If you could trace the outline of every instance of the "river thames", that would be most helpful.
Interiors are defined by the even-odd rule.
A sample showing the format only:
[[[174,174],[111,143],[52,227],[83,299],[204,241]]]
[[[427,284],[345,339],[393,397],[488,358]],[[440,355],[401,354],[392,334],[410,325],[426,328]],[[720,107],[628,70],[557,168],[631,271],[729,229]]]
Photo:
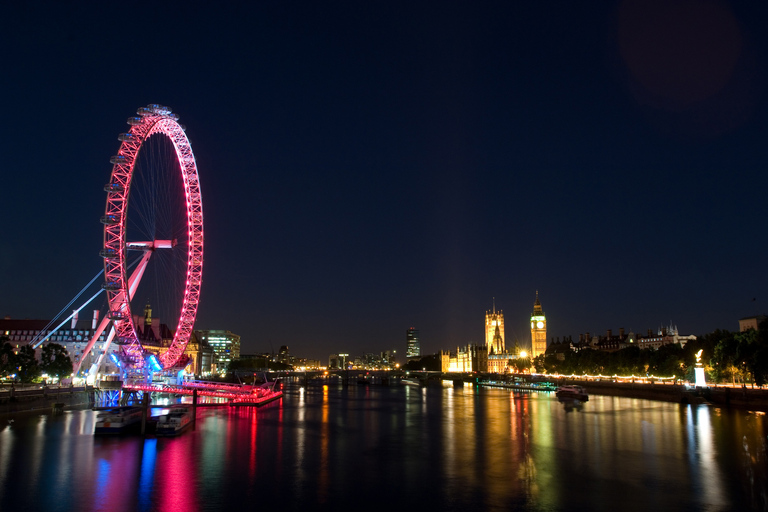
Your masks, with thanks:
[[[466,387],[367,386],[311,385],[304,389],[289,382],[284,399],[259,409],[219,407],[199,409],[196,427],[176,438],[94,437],[94,410],[67,410],[61,415],[28,413],[0,418],[0,510],[56,511],[381,510],[528,510],[532,511],[701,510],[768,510],[768,425],[764,413],[594,395],[584,404],[558,401],[552,393]]]

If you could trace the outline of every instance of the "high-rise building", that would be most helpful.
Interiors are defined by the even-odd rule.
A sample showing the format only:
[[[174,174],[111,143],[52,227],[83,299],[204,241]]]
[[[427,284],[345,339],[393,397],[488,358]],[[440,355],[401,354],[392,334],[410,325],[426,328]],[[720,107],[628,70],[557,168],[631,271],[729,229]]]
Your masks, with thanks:
[[[291,364],[291,357],[289,353],[289,347],[284,345],[280,347],[277,357],[277,361],[284,364]]]
[[[196,330],[195,334],[201,342],[208,345],[214,350],[215,358],[216,371],[220,373],[226,371],[231,361],[240,358],[240,336],[233,333],[227,330]]]
[[[502,311],[495,311],[495,299],[492,311],[486,311],[485,320],[485,343],[488,349],[488,355],[505,353],[504,317]]]
[[[419,330],[413,327],[412,327],[407,330],[406,335],[406,340],[407,344],[406,355],[407,360],[412,360],[419,359],[421,355],[420,347]]]
[[[341,353],[339,354],[333,354],[329,356],[329,360],[328,369],[347,369],[350,363],[349,360],[349,353]]]
[[[530,356],[532,359],[540,355],[545,353],[547,346],[546,323],[546,318],[539,300],[537,290],[533,312],[531,316],[531,352]]]

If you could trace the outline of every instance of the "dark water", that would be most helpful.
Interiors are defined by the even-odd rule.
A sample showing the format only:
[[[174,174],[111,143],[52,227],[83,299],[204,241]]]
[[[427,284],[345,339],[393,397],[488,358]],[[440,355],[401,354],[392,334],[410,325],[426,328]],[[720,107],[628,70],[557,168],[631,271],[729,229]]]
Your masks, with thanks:
[[[558,402],[553,394],[518,394],[499,389],[334,386],[287,387],[285,399],[260,409],[200,408],[196,429],[177,438],[93,437],[94,411],[68,411],[62,415],[17,415],[12,424],[0,417],[0,510],[58,511],[355,510],[608,510],[768,510],[767,423],[763,414],[595,395],[581,407]]]

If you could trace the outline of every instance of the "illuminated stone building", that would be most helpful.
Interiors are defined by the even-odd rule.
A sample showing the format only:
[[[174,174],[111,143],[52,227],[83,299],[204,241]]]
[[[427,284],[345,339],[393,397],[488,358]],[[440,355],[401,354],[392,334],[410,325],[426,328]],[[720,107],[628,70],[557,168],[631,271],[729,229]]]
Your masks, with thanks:
[[[649,329],[646,337],[637,337],[637,345],[642,349],[647,349],[649,348],[657,350],[664,345],[677,344],[684,348],[688,341],[694,341],[698,338],[694,335],[680,335],[676,325],[669,325],[671,326],[659,328],[655,336],[652,330]]]
[[[455,352],[440,351],[441,367],[442,372],[459,373],[468,373],[475,372],[486,373],[488,370],[488,346],[469,344],[464,347],[458,347]]]
[[[533,313],[531,316],[531,352],[530,357],[532,359],[546,352],[547,345],[546,324],[546,318],[539,300],[537,290]]]
[[[419,330],[413,327],[412,327],[407,330],[406,335],[406,341],[407,345],[406,352],[406,357],[408,361],[412,360],[416,360],[421,358],[420,344],[419,334]]]
[[[572,350],[577,352],[584,349],[590,349],[608,352],[615,352],[631,346],[636,346],[643,350],[648,349],[657,350],[663,346],[673,344],[679,344],[682,348],[689,342],[697,339],[696,335],[680,335],[677,326],[671,325],[667,327],[660,327],[657,332],[648,328],[646,336],[638,335],[631,331],[625,334],[625,328],[620,328],[618,335],[608,328],[605,336],[592,335],[588,332],[584,334],[579,334],[578,342],[573,342],[572,337],[564,337],[563,343]],[[556,351],[563,351],[558,338],[556,343],[553,338],[553,344],[558,345]]]
[[[492,311],[486,311],[485,318],[485,341],[487,349],[488,367],[488,372],[493,373],[505,373],[509,371],[509,362],[511,355],[507,353],[505,342],[504,323],[503,311],[495,311],[495,299]]]
[[[485,320],[485,342],[488,349],[488,354],[500,354],[505,352],[504,323],[504,317],[502,311],[495,311],[495,300],[492,311],[486,311]]]
[[[99,319],[99,314],[97,309],[92,320],[80,320],[76,314],[71,321],[54,330],[55,324],[48,320],[24,319],[14,319],[7,317],[0,319],[0,336],[6,336],[16,354],[22,346],[49,336],[36,350],[36,356],[39,360],[44,345],[50,343],[58,344],[64,347],[73,363],[79,363],[83,355],[84,350],[95,333]],[[103,332],[90,352],[82,363],[81,371],[87,372],[103,353],[106,343],[107,333]],[[101,372],[108,374],[117,373],[118,368],[108,356],[102,359]],[[116,342],[112,342],[107,349],[108,354],[119,355],[120,345]]]
[[[499,354],[488,354],[488,373],[496,373],[501,374],[510,372],[509,364],[511,357],[507,352]]]

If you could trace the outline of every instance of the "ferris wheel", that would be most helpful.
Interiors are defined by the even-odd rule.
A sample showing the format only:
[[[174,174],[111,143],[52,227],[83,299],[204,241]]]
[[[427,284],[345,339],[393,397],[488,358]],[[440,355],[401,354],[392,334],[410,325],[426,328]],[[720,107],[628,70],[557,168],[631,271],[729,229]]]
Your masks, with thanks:
[[[165,106],[151,104],[138,109],[136,116],[128,118],[129,132],[119,134],[120,148],[110,161],[113,165],[110,179],[105,188],[107,195],[105,213],[100,220],[104,224],[102,257],[104,261],[105,289],[109,310],[103,321],[112,320],[115,337],[121,342],[125,364],[133,368],[142,368],[146,365],[141,340],[154,325],[137,326],[138,313],[151,306],[150,310],[158,311],[172,333],[172,343],[158,358],[163,369],[173,368],[183,355],[192,333],[199,302],[203,262],[203,214],[200,187],[196,162],[184,128],[178,122],[178,116]]]

